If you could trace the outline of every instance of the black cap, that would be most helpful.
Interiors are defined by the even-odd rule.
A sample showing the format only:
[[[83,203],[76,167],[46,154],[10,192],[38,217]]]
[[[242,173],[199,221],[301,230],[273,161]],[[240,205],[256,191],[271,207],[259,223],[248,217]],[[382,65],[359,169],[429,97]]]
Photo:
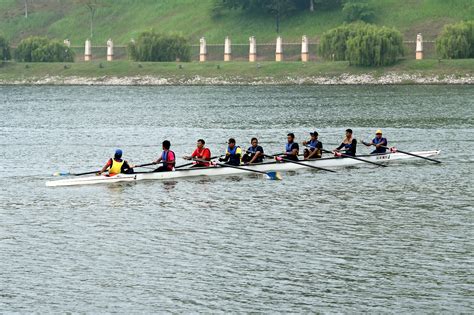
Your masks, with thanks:
[[[310,135],[313,136],[318,136],[318,132],[316,131],[312,132],[310,132]]]

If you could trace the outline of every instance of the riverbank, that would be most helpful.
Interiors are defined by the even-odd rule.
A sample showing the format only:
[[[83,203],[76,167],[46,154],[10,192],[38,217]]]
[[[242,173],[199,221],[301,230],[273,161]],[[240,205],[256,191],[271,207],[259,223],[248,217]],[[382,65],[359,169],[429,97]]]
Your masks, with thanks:
[[[261,62],[251,63],[240,61],[233,62],[179,63],[142,63],[127,61],[107,62],[103,61],[68,63],[21,63],[11,62],[3,63],[0,68],[0,85],[7,85],[306,85],[369,84],[379,85],[388,84],[474,84],[474,59],[460,60],[404,60],[393,66],[376,68],[354,67],[345,62]]]

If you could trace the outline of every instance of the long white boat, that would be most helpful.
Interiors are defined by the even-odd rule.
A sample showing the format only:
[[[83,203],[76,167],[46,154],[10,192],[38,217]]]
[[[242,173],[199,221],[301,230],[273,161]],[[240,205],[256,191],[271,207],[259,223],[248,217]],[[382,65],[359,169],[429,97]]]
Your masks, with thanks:
[[[96,175],[64,179],[51,181],[47,181],[45,185],[50,187],[101,184],[108,184],[122,182],[131,182],[143,180],[165,180],[188,177],[205,176],[234,175],[251,173],[247,170],[229,167],[213,166],[211,167],[179,169],[168,172],[144,172],[132,174],[119,174],[114,176],[102,175],[98,176]],[[362,164],[367,165],[371,165],[366,162],[350,158],[328,157],[300,162],[311,166],[325,168],[342,167]],[[239,167],[262,172],[281,171],[291,171],[303,169],[310,169],[303,165],[286,162],[277,162],[271,161],[248,166]],[[375,155],[365,155],[357,156],[357,158],[371,162],[384,163],[395,161],[418,158],[404,153],[397,152]],[[408,152],[423,157],[431,157],[439,155],[440,150],[432,151]]]

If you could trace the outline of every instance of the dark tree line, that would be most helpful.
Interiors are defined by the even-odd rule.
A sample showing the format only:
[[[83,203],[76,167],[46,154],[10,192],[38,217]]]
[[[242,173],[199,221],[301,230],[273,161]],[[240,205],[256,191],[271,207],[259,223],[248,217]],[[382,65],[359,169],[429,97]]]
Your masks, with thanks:
[[[246,13],[255,14],[272,15],[275,19],[276,31],[280,32],[280,22],[281,18],[297,14],[298,12],[309,11],[326,10],[341,7],[343,0],[216,0],[216,5],[220,8],[234,10],[241,10]]]

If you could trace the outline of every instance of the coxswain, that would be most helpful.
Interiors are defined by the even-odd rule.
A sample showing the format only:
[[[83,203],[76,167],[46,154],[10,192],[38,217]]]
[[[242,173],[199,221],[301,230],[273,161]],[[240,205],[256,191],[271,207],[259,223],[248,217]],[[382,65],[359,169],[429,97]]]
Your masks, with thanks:
[[[263,161],[264,155],[264,151],[262,147],[258,145],[258,139],[254,137],[254,138],[251,139],[251,145],[247,150],[245,155],[243,155],[242,161],[246,164],[258,163],[262,163]]]
[[[122,173],[128,174],[132,174],[134,172],[132,167],[130,166],[128,162],[122,159],[122,153],[123,153],[121,149],[117,149],[115,152],[114,157],[109,159],[102,169],[96,174],[99,175],[107,171],[108,169],[108,174],[109,176],[113,176]]]
[[[306,160],[314,158],[321,158],[322,156],[322,148],[323,148],[322,144],[318,139],[318,132],[314,131],[315,132],[309,132],[311,137],[309,141],[303,141],[303,145],[308,147],[304,149],[304,159]]]
[[[370,153],[373,154],[382,154],[386,153],[388,142],[386,138],[382,137],[382,129],[381,131],[380,129],[376,131],[376,135],[374,139],[369,143],[363,143],[367,146],[375,146],[375,150]]]
[[[357,155],[356,154],[357,139],[353,138],[353,133],[351,129],[347,129],[346,132],[345,137],[342,143],[335,150],[337,155],[338,152],[343,151],[342,153],[346,155],[353,156]]]
[[[226,150],[225,156],[219,159],[220,162],[225,162],[225,164],[233,165],[238,166],[241,164],[242,155],[242,151],[240,147],[236,145],[236,142],[234,138],[230,138],[228,141],[228,146]]]
[[[287,138],[287,143],[285,149],[285,153],[283,154],[283,158],[290,160],[296,161],[300,160],[298,159],[299,151],[299,144],[294,141],[295,137],[294,133],[288,133]]]
[[[191,156],[183,156],[183,159],[190,160],[194,159],[192,158],[203,160],[210,161],[211,157],[211,153],[209,149],[205,147],[205,142],[203,139],[199,139],[198,141],[197,139],[197,147],[195,151],[193,152]],[[196,162],[192,167],[207,167],[211,164],[209,162],[197,161]]]
[[[152,163],[157,164],[161,162],[163,165],[159,166],[155,171],[156,172],[162,172],[171,171],[174,169],[176,162],[175,154],[174,152],[170,150],[171,143],[167,140],[163,141],[162,146],[163,151],[161,155],[157,160]]]

